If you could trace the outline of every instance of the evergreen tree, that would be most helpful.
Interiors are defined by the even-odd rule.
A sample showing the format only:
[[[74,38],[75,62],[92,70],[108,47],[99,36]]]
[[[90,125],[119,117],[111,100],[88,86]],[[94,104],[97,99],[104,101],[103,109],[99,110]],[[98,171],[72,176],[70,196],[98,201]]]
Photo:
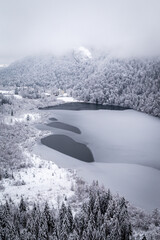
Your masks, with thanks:
[[[129,238],[132,234],[131,223],[130,224],[129,218],[126,202],[124,198],[121,198],[119,202],[119,204],[118,208],[119,208],[117,216],[120,227],[121,233],[121,240],[128,240]]]
[[[64,217],[67,211],[66,207],[64,203],[65,202],[63,202],[59,211],[59,219],[60,225],[62,225]]]
[[[19,203],[19,208],[20,212],[26,212],[26,204],[23,198],[24,197],[21,197],[20,204]]]
[[[69,231],[72,232],[73,228],[73,218],[72,211],[70,206],[68,206],[67,211],[67,215],[69,223]]]
[[[142,240],[147,240],[146,236],[144,234],[142,237]]]

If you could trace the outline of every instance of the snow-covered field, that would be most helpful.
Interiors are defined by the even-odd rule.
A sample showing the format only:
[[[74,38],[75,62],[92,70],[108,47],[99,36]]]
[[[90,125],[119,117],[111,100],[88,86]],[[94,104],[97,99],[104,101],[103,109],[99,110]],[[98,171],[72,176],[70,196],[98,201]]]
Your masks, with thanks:
[[[57,100],[61,100],[65,102],[79,102],[77,100],[72,97],[65,96],[65,94],[62,95],[64,96],[57,97]]]
[[[23,98],[21,97],[23,96],[19,95],[14,94],[14,90],[8,90],[10,91],[6,90],[0,90],[0,94],[1,92],[4,96],[9,97],[13,97],[20,100]]]
[[[38,158],[36,155],[25,152],[26,156],[31,162],[32,166],[28,168],[22,168],[18,170],[13,172],[14,179],[2,179],[1,184],[4,189],[0,193],[0,201],[4,203],[7,198],[7,201],[10,197],[15,203],[19,203],[21,196],[22,196],[27,200],[29,204],[33,205],[33,202],[39,202],[43,205],[46,200],[51,205],[52,205],[56,208],[61,202],[66,200],[74,195],[74,191],[72,189],[75,183],[74,174],[64,169],[60,168],[55,164],[53,162],[47,161],[43,159]]]
[[[31,152],[31,146],[29,145],[34,145],[36,139],[45,135],[46,133],[41,133],[32,126],[35,124],[42,121],[42,114],[35,108],[33,104],[33,100],[27,99],[22,104],[23,108],[17,109],[15,110],[14,106],[12,106],[13,110],[13,117],[10,111],[1,116],[0,123],[7,125],[12,125],[14,132],[14,125],[20,124],[21,128],[24,124],[24,128],[29,127],[25,132],[27,140],[21,144],[20,148],[24,157],[26,165],[20,168],[13,170],[13,178],[3,178],[0,182],[0,202],[4,203],[6,199],[11,199],[18,204],[22,195],[32,206],[33,202],[38,202],[43,205],[46,200],[51,205],[52,205],[56,208],[63,201],[70,199],[75,194],[74,189],[76,185],[76,177],[74,171],[69,171],[65,169],[59,168],[53,161],[51,162],[44,158],[40,158]],[[0,90],[0,93],[6,94],[10,96],[17,96],[19,95],[14,95],[14,91]],[[16,98],[17,105],[21,105],[21,98]],[[32,127],[35,131],[32,132]],[[9,166],[9,171],[12,171]],[[17,149],[19,146],[17,142]],[[31,131],[27,131],[30,129]]]
[[[77,141],[84,142],[92,151],[95,158],[95,163],[85,163],[67,156],[41,145],[37,145],[34,150],[38,154],[45,158],[53,161],[62,167],[73,168],[77,169],[79,175],[89,182],[90,182],[94,179],[98,179],[100,183],[109,188],[116,193],[123,195],[134,204],[140,207],[150,210],[154,208],[160,208],[160,186],[159,188],[160,176],[160,150],[159,146],[160,140],[160,120],[156,118],[132,110],[120,111],[98,110],[100,111],[67,111],[58,110],[54,111],[50,111],[51,116],[56,118],[60,121],[70,124],[79,128],[82,132],[82,134],[78,136],[72,133],[72,137]],[[71,133],[64,131],[66,135],[71,136]]]
[[[29,121],[31,122],[35,122],[39,120],[40,118],[40,114],[36,113],[32,113],[28,112],[29,113],[25,113],[18,116],[17,115],[15,116],[4,116],[3,120],[1,121],[4,123],[10,125],[12,125],[16,123],[20,123],[24,122],[24,123]]]

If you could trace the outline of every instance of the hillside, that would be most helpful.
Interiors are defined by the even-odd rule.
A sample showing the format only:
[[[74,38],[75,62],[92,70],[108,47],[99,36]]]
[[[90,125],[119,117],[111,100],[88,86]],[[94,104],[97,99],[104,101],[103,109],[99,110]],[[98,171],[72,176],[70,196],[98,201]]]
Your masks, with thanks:
[[[94,102],[98,104],[107,104],[118,105],[128,107],[160,117],[160,58],[140,59],[121,59],[111,57],[107,54],[92,50],[87,52],[80,48],[80,49],[70,52],[64,56],[54,56],[52,55],[27,57],[23,59],[13,63],[8,67],[0,70],[0,84],[4,86],[33,86],[53,89],[61,89],[68,92],[70,95],[78,99],[88,102]]]

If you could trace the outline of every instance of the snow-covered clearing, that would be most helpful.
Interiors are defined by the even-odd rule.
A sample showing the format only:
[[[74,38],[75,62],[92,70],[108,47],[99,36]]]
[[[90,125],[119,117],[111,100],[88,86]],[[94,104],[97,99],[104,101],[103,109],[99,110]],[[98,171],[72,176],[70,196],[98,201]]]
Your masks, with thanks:
[[[7,199],[11,198],[15,203],[19,203],[21,196],[22,196],[31,204],[39,201],[42,205],[46,200],[55,207],[63,201],[64,201],[71,197],[74,193],[72,188],[75,184],[74,173],[58,167],[57,165],[52,162],[41,159],[35,155],[25,152],[26,157],[31,161],[33,167],[27,168],[22,168],[18,170],[13,172],[14,179],[2,179],[1,184],[4,188],[0,193],[0,199],[2,203]]]
[[[61,100],[65,102],[80,102],[72,97],[65,96],[65,93],[63,96],[59,97],[57,97],[57,100]]]
[[[0,94],[1,92],[4,96],[9,97],[13,97],[19,100],[23,99],[24,98],[20,95],[14,94],[14,90],[0,90]]]
[[[160,179],[160,171],[154,168],[160,169],[160,150],[159,146],[160,140],[160,120],[142,113],[136,112],[131,110],[121,111],[111,111],[107,110],[91,111],[69,111],[55,110],[50,112],[51,117],[55,117],[59,120],[77,127],[83,132],[78,137],[72,133],[72,137],[77,141],[84,142],[92,151],[95,159],[95,163],[85,163],[55,151],[43,145],[37,145],[34,150],[38,154],[45,158],[53,161],[60,166],[64,167],[77,169],[79,175],[89,182],[98,179],[100,183],[111,189],[111,190],[124,196],[137,206],[150,210],[154,208],[160,208],[160,189],[159,185]],[[71,136],[69,132],[63,131],[66,135]]]
[[[1,93],[5,95],[7,94],[8,96],[8,94],[13,95],[14,91],[12,90],[0,90],[0,94]]]
[[[38,121],[40,118],[40,114],[36,113],[28,112],[29,113],[25,113],[18,116],[18,115],[13,116],[7,115],[9,116],[4,116],[3,120],[2,120],[4,124],[12,125],[16,123],[17,122],[22,122],[20,123],[25,122],[23,123],[28,122],[29,122],[29,121],[33,123],[34,122]]]

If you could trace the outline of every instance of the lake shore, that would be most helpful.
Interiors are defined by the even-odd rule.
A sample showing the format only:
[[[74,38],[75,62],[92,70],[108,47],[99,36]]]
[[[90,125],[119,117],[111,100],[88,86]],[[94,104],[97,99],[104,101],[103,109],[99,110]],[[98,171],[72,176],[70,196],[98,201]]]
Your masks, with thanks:
[[[132,110],[120,111],[101,110],[97,111],[75,111],[51,110],[49,112],[51,117],[54,117],[59,120],[77,127],[81,130],[82,134],[77,137],[75,133],[71,133],[63,130],[62,132],[76,140],[79,139],[79,142],[85,142],[92,152],[96,162],[90,163],[85,163],[49,148],[41,144],[35,147],[34,151],[47,159],[55,162],[59,166],[67,168],[76,169],[78,174],[88,182],[98,179],[99,183],[110,189],[114,192],[124,196],[134,204],[147,210],[160,207],[159,199],[160,195],[159,183],[160,181],[160,171],[158,170],[160,162],[159,159],[159,149],[158,144],[159,140],[160,123],[159,119]]]

